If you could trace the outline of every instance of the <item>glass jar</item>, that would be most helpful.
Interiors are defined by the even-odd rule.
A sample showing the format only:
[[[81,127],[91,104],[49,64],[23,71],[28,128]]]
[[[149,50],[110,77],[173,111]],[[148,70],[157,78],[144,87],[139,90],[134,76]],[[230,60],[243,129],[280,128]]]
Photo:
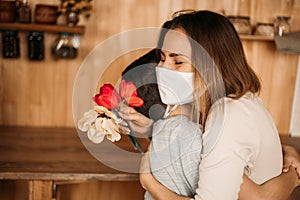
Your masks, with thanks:
[[[285,34],[289,33],[291,28],[289,20],[290,20],[290,17],[288,16],[277,16],[277,17],[274,23],[275,33],[277,35],[281,36]]]
[[[43,60],[44,58],[44,34],[41,32],[33,31],[29,33],[28,38],[28,58],[31,60]]]
[[[238,33],[241,34],[251,34],[252,32],[251,24],[250,22],[250,18],[246,16],[228,16],[228,18],[235,28]]]
[[[20,57],[20,43],[18,35],[18,32],[16,31],[7,30],[2,32],[2,51],[3,57],[8,58],[16,58]]]
[[[270,36],[274,36],[274,25],[271,23],[264,23],[260,22],[258,23],[257,24],[255,30],[255,35]]]
[[[78,13],[74,11],[69,11],[71,12],[67,12],[66,15],[66,22],[68,26],[76,26],[79,21],[79,15]]]
[[[22,2],[19,2],[18,13],[18,21],[21,23],[31,23],[31,7],[30,9],[29,4],[27,0],[23,0]]]
[[[78,53],[78,48],[80,43],[79,36],[71,34],[72,33],[60,33],[58,37],[54,43],[52,47],[52,54],[57,58],[67,58],[71,59],[72,58],[76,58]]]

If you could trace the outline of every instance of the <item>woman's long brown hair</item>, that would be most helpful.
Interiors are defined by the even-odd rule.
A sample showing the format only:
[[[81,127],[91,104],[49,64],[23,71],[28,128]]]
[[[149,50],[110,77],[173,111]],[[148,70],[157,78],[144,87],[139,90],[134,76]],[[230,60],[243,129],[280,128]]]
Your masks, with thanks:
[[[233,25],[225,16],[209,11],[197,11],[180,15],[171,20],[171,29],[183,29],[191,39],[193,65],[199,73],[196,73],[195,80],[197,102],[196,105],[201,114],[201,124],[204,126],[210,108],[214,102],[223,97],[227,97],[237,99],[239,98],[249,91],[253,93],[259,93],[261,89],[261,84],[259,79],[247,62],[241,41]],[[203,94],[203,88],[207,91]],[[196,90],[200,91],[198,95]]]

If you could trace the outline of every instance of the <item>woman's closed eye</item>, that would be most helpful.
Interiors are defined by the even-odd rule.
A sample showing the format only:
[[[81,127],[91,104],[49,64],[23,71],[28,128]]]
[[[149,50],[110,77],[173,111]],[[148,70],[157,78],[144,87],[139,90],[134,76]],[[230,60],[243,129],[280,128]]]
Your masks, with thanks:
[[[176,66],[177,65],[180,65],[184,63],[183,61],[175,61]]]
[[[179,67],[178,65],[181,65],[185,63],[182,61],[173,61],[174,65],[174,66]],[[158,62],[162,65],[165,61],[165,59],[160,59],[160,62]]]
[[[182,60],[178,60],[174,57],[170,57],[171,60],[172,58],[173,63],[176,65],[180,65],[184,63],[184,61]],[[162,63],[164,63],[166,59],[164,55],[163,57],[161,54],[159,62]]]

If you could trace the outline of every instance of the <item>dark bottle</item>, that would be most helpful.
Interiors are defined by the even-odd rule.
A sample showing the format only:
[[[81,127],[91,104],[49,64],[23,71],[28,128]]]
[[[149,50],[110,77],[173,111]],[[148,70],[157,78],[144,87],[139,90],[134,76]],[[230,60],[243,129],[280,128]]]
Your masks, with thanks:
[[[76,58],[78,53],[78,49],[80,41],[79,40],[79,36],[76,36],[70,33],[60,33],[58,37],[52,47],[52,54],[57,58],[67,58],[71,59],[72,58]]]
[[[28,58],[31,60],[43,60],[44,58],[44,36],[42,32],[39,32],[33,31],[29,33],[28,38]]]
[[[2,51],[3,57],[8,58],[16,58],[20,57],[20,43],[18,35],[18,32],[16,31],[7,30],[2,32]]]
[[[19,2],[18,9],[18,22],[23,23],[31,23],[31,7],[30,9],[29,4],[27,0],[22,0],[22,2]]]

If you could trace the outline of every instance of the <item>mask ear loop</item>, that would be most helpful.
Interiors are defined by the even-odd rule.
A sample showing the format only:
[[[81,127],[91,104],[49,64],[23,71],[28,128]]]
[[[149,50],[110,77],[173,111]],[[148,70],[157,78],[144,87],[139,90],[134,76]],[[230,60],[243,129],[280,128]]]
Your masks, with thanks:
[[[167,118],[171,112],[173,112],[178,106],[179,105],[174,105],[171,109],[171,105],[167,105],[166,111],[165,112],[163,118]]]

